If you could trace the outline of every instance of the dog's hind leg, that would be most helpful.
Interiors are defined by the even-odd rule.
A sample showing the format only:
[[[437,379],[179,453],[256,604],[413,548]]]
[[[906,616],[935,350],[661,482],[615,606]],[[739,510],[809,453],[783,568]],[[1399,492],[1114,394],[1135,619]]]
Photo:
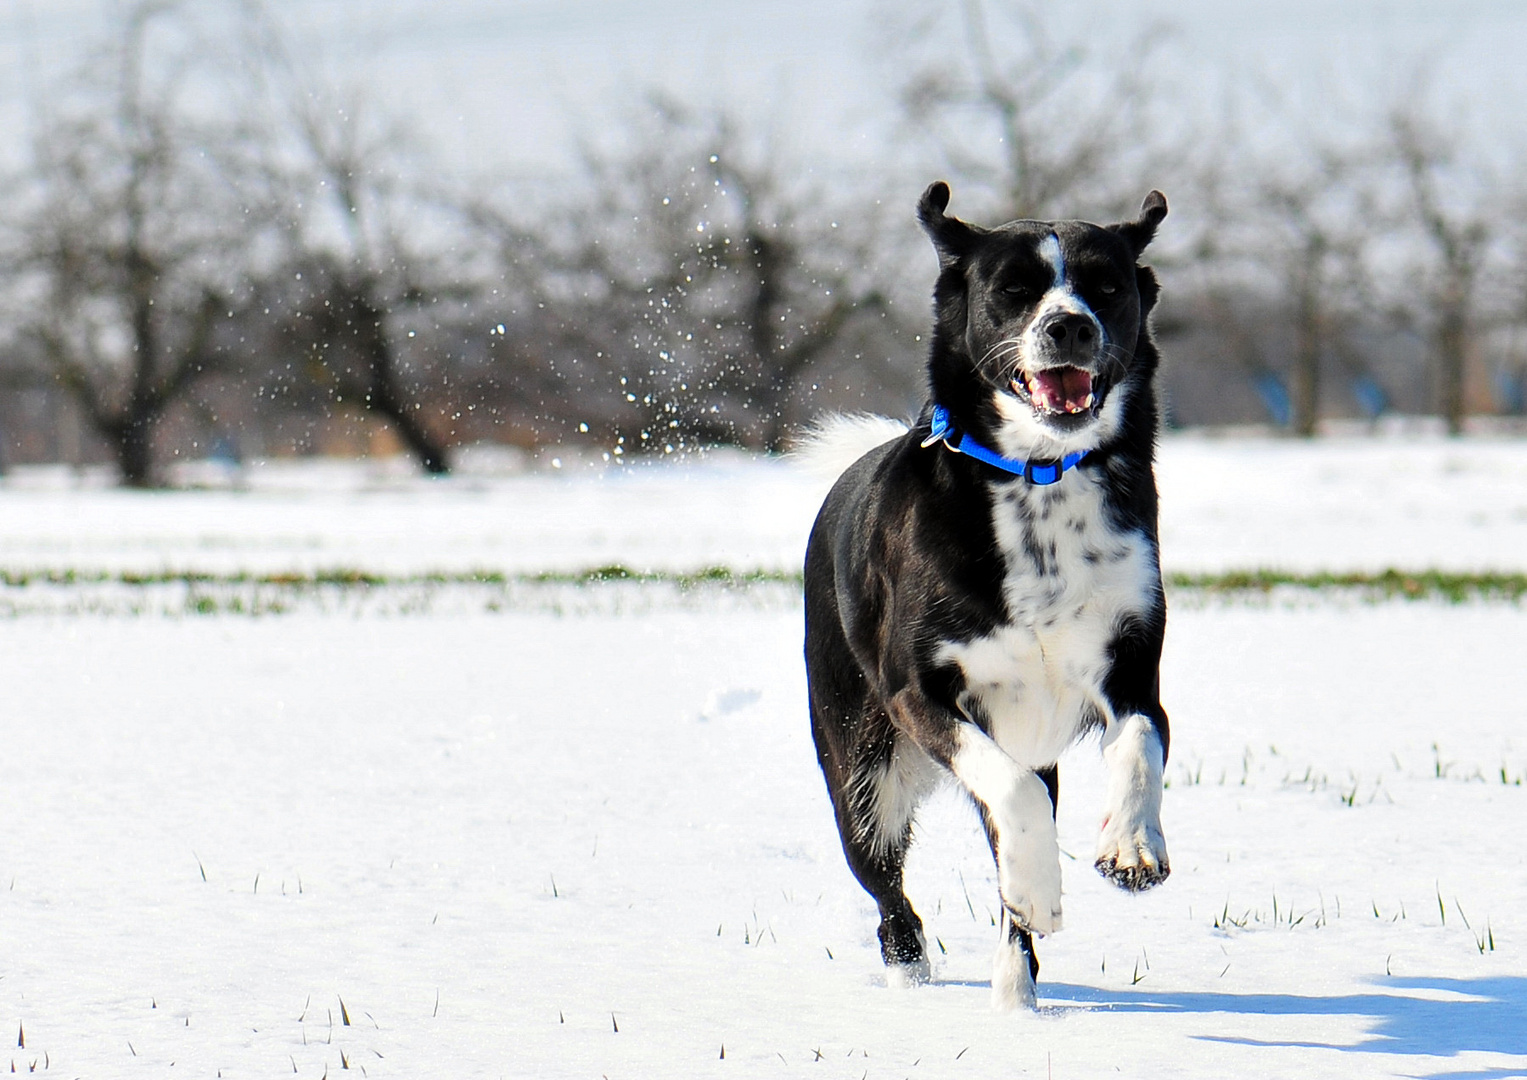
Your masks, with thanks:
[[[903,866],[912,835],[912,822],[918,802],[934,777],[933,765],[918,748],[891,734],[889,746],[868,747],[854,764],[848,783],[833,795],[844,849],[851,871],[878,904],[881,918],[878,932],[889,985],[904,986],[926,982],[930,972],[922,923],[904,894]]]
[[[1001,935],[994,959],[991,985],[993,1010],[1010,1011],[1020,1007],[1033,1009],[1036,1004],[1036,984],[1040,966],[1032,935],[1005,907]],[[1058,768],[1052,766],[1036,772],[1049,793],[1053,817],[1058,804]],[[997,837],[990,814],[981,806],[982,819],[994,859],[998,856]]]

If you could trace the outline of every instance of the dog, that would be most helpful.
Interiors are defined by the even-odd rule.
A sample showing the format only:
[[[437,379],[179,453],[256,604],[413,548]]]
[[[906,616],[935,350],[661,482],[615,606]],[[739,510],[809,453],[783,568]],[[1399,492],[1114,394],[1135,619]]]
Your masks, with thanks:
[[[1081,221],[1018,221],[987,229],[946,214],[951,189],[939,181],[923,193],[917,214],[939,257],[925,407],[910,430],[866,452],[837,479],[814,522],[804,562],[805,652],[813,735],[850,870],[879,906],[882,957],[892,986],[925,982],[930,973],[922,924],[903,891],[903,867],[918,802],[940,779],[952,775],[978,807],[995,861],[1004,916],[991,985],[994,1008],[1034,1007],[1038,963],[1032,940],[1062,928],[1062,891],[1055,818],[1059,754],[1086,733],[1099,732],[1109,778],[1095,868],[1131,892],[1157,885],[1171,872],[1159,818],[1169,723],[1160,701],[1158,673],[1166,614],[1159,559],[1154,453],[1159,423],[1154,378],[1159,359],[1148,325],[1159,281],[1138,259],[1168,211],[1164,196],[1152,190],[1135,220],[1102,227]]]

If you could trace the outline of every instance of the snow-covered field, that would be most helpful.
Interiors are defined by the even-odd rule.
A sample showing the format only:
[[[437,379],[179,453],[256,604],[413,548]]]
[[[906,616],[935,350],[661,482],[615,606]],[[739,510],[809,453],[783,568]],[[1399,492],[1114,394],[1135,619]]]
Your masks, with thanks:
[[[1162,678],[1174,736],[1164,816],[1175,874],[1142,898],[1115,892],[1089,866],[1101,793],[1095,746],[1079,746],[1061,765],[1067,930],[1041,943],[1041,1013],[993,1016],[986,1005],[996,885],[973,813],[949,792],[928,807],[908,886],[934,942],[935,985],[903,992],[882,985],[872,905],[845,869],[806,728],[798,604],[784,587],[688,599],[657,592],[648,604],[423,606],[414,614],[300,607],[284,617],[23,615],[0,621],[0,725],[7,763],[0,795],[0,1030],[16,1068],[69,1076],[339,1077],[598,1076],[1389,1076],[1493,1078],[1527,1075],[1527,674],[1527,612],[1510,603],[1365,602],[1342,596],[1253,605],[1210,598],[1173,609]],[[72,489],[33,473],[0,483],[0,569],[497,570],[794,566],[819,485],[785,465],[722,461],[692,468],[418,481],[313,468],[253,474],[247,491],[148,494]],[[1172,569],[1527,568],[1527,446],[1509,443],[1179,441],[1164,450],[1165,544]]]
[[[244,490],[138,493],[98,489],[103,477],[79,479],[63,469],[21,470],[0,483],[0,568],[283,572],[343,568],[385,573],[576,570],[619,562],[635,570],[692,570],[720,564],[738,569],[795,570],[825,484],[789,462],[760,462],[721,455],[702,465],[638,465],[607,472],[568,467],[515,474],[490,462],[445,482],[428,480],[399,465],[338,462],[254,465],[238,479]],[[1386,567],[1527,570],[1527,441],[1333,438],[1311,446],[1289,441],[1181,436],[1165,440],[1160,462],[1164,567],[1169,571],[1198,572],[1248,568],[1378,570]]]

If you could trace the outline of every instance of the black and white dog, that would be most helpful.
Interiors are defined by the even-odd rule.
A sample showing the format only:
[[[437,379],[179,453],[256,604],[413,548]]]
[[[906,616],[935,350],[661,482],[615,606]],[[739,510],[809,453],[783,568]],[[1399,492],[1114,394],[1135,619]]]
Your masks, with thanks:
[[[892,984],[924,981],[930,973],[921,922],[903,892],[903,865],[918,801],[941,777],[952,774],[980,809],[995,861],[1005,918],[991,982],[994,1007],[1033,1006],[1038,965],[1031,939],[1061,928],[1061,878],[1055,822],[1059,754],[1087,731],[1099,730],[1109,778],[1095,867],[1125,890],[1148,889],[1170,873],[1159,813],[1169,727],[1159,699],[1158,669],[1165,623],[1153,461],[1158,422],[1154,377],[1158,362],[1147,321],[1159,289],[1154,273],[1136,262],[1168,210],[1160,192],[1150,192],[1136,221],[1103,227],[1079,221],[1018,221],[988,230],[946,215],[950,188],[935,182],[917,208],[940,261],[928,374],[931,398],[912,430],[867,452],[840,476],[816,519],[805,558],[806,652],[813,731],[849,866],[879,906],[882,953]]]

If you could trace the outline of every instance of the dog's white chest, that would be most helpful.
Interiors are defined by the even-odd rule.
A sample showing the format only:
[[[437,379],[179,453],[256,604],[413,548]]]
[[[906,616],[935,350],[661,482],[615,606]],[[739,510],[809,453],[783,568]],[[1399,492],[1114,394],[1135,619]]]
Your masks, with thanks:
[[[1047,489],[1018,484],[1003,485],[994,512],[997,540],[1007,564],[1005,591],[1011,620],[985,637],[942,646],[942,658],[958,663],[966,679],[966,709],[976,704],[990,721],[992,738],[1012,757],[1031,768],[1049,765],[1075,739],[1090,716],[1109,719],[1110,709],[1101,692],[1109,663],[1108,649],[1123,619],[1148,609],[1159,576],[1151,541],[1141,533],[1115,531],[1104,519],[1098,487],[1083,474]]]

